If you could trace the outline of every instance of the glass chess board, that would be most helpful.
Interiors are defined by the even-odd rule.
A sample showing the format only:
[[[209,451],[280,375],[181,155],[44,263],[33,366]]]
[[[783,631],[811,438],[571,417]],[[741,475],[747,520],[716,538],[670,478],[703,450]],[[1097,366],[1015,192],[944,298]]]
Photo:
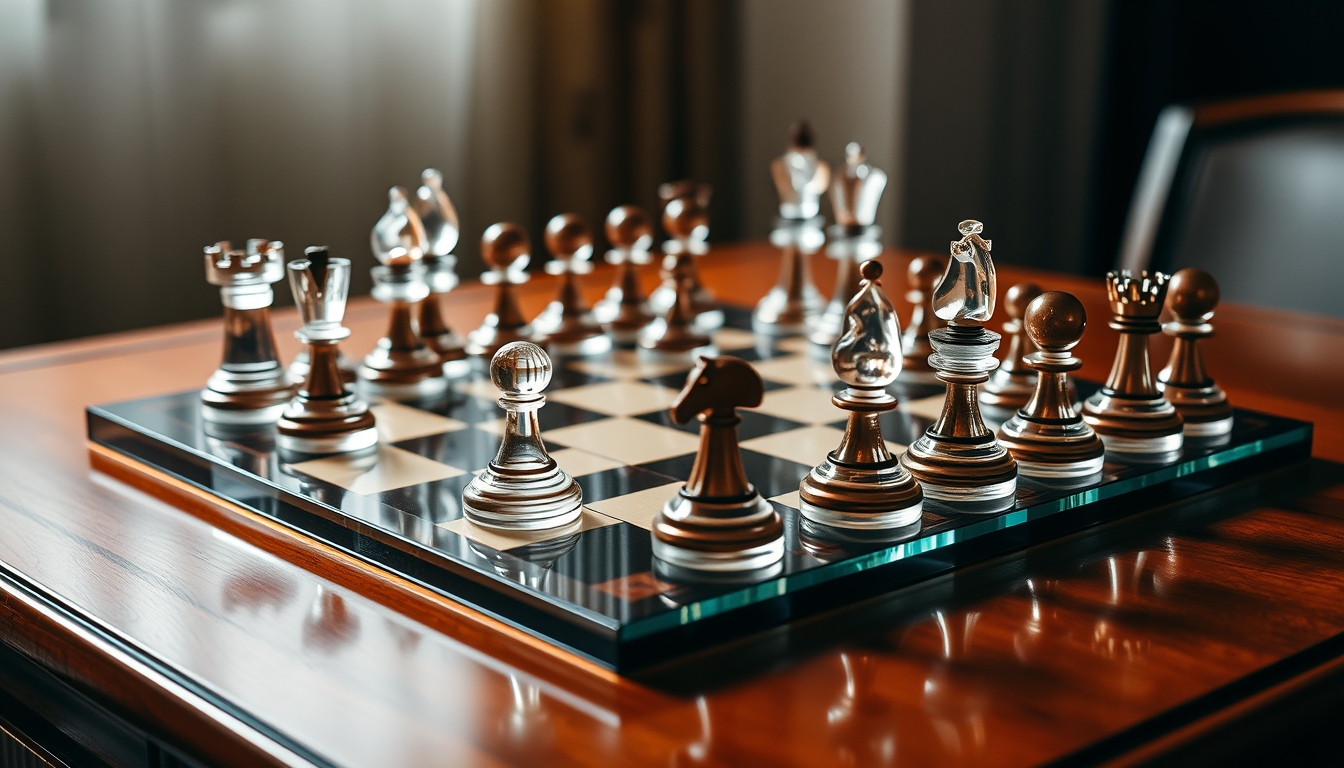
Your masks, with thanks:
[[[762,406],[743,412],[739,433],[748,478],[785,518],[787,552],[781,568],[731,581],[705,581],[667,572],[653,561],[649,529],[653,516],[688,476],[697,446],[698,423],[675,426],[666,412],[691,366],[648,362],[625,350],[600,358],[558,361],[539,416],[544,439],[556,460],[582,486],[585,510],[578,524],[562,531],[512,535],[476,528],[462,518],[461,491],[497,452],[503,412],[494,402],[497,392],[482,371],[454,385],[447,400],[422,406],[385,402],[374,405],[382,443],[375,456],[335,457],[285,464],[276,457],[272,428],[246,434],[216,434],[201,420],[197,390],[87,409],[92,441],[614,669],[632,669],[893,589],[971,562],[1212,488],[1310,455],[1311,424],[1238,409],[1233,432],[1220,443],[1188,443],[1180,457],[1155,465],[1108,460],[1101,474],[1071,488],[1020,477],[1014,505],[997,513],[969,513],[926,499],[921,524],[880,535],[835,531],[803,520],[798,511],[798,482],[840,442],[845,416],[829,400],[839,387],[826,356],[816,357],[803,339],[772,340],[749,333],[749,313],[730,309],[727,326],[714,336],[718,352],[750,360],[766,383]],[[898,385],[899,409],[881,416],[885,439],[897,453],[932,424],[942,408],[942,385]],[[993,428],[1009,414],[985,408],[986,422]],[[1096,386],[1079,380],[1081,397]]]

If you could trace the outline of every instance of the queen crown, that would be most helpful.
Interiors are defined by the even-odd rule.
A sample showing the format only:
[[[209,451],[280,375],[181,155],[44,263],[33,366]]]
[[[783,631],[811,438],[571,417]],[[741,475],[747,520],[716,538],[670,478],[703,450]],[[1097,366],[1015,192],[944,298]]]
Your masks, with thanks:
[[[1127,270],[1109,272],[1106,279],[1108,299],[1113,313],[1120,317],[1139,319],[1156,319],[1162,311],[1170,276],[1162,272],[1145,270],[1135,273]]]
[[[207,280],[212,284],[220,286],[230,286],[272,284],[284,278],[283,257],[283,243],[279,241],[268,241],[259,237],[248,240],[245,251],[232,249],[230,241],[221,241],[204,249]]]

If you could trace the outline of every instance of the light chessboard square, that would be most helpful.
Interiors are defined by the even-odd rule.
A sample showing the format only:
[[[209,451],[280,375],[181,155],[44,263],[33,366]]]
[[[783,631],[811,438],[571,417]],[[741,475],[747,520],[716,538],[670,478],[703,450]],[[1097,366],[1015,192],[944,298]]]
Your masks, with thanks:
[[[797,489],[788,493],[772,497],[768,500],[793,509],[801,509],[800,500],[800,493]]]
[[[465,518],[459,518],[438,526],[494,550],[503,551],[611,525],[618,524],[618,520],[592,511],[586,507],[576,523],[560,529],[551,529],[536,531],[506,531],[487,528],[473,524]]]
[[[946,395],[936,395],[928,397],[900,403],[898,408],[903,411],[930,421],[936,422],[941,416]]]
[[[560,468],[572,477],[579,477],[625,466],[624,462],[619,461],[578,449],[569,448],[552,451],[550,455],[556,461]]]
[[[831,402],[832,392],[828,389],[823,389],[811,386],[798,386],[766,392],[761,406],[755,409],[762,413],[794,421],[815,424],[826,424],[844,419],[847,415]]]
[[[367,457],[353,457],[346,455],[331,456],[290,465],[295,470],[361,495],[370,495],[405,487],[446,479],[464,474],[464,470],[429,459],[409,451],[386,445],[379,445],[374,462],[370,463]]]
[[[728,352],[752,348],[756,345],[757,338],[755,334],[747,330],[729,327],[723,327],[711,334],[713,345],[719,350]]]
[[[452,386],[461,393],[492,401],[497,400],[502,393],[496,388],[490,379],[474,379],[467,381],[454,382]]]
[[[797,354],[751,363],[763,379],[778,382],[797,385],[827,386],[838,380],[829,359],[823,360],[812,359],[805,355]]]
[[[838,447],[844,434],[843,430],[827,426],[810,426],[766,435],[741,442],[741,446],[757,452],[784,459],[806,466],[816,466],[826,459],[826,455]],[[887,449],[897,456],[905,447],[886,440]]]
[[[629,350],[616,350],[609,355],[592,359],[571,361],[567,364],[571,369],[594,376],[620,380],[655,378],[674,373],[688,371],[694,364],[690,362],[680,363],[653,361],[639,357],[637,352]]]
[[[781,351],[790,353],[801,354],[806,354],[810,352],[812,345],[808,338],[801,336],[795,336],[782,339],[775,342],[774,346]],[[829,353],[825,356],[829,361]]]
[[[589,508],[604,515],[618,519],[646,530],[651,530],[653,519],[667,500],[679,492],[684,483],[677,482],[591,503]]]
[[[394,443],[406,440],[454,431],[466,428],[466,424],[460,421],[390,401],[385,401],[370,408],[375,417],[377,430],[380,440],[385,443]]]
[[[656,461],[695,452],[698,447],[698,437],[675,429],[636,419],[618,417],[574,425],[548,431],[543,437],[558,444],[579,449],[630,465]]]
[[[678,394],[676,390],[639,381],[622,380],[561,389],[547,394],[548,400],[566,404],[594,412],[615,416],[629,416],[668,409]]]

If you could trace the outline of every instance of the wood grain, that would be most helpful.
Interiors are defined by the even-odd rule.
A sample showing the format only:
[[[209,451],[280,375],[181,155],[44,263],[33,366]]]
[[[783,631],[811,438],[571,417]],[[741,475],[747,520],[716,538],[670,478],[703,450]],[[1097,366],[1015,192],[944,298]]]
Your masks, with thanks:
[[[1115,761],[1199,739],[1200,723],[1259,717],[1255,699],[1302,676],[1291,669],[1244,690],[1248,677],[1302,658],[1344,634],[1344,472],[1323,461],[957,572],[854,609],[763,634],[627,680],[599,670],[464,608],[446,612],[443,599],[276,531],[162,480],[129,482],[106,455],[92,469],[83,433],[82,406],[197,387],[218,362],[218,328],[206,323],[0,354],[0,636],[165,743],[217,765],[253,765],[293,758],[350,766],[450,765],[1025,765],[1081,753]],[[1344,459],[1344,413],[1329,395],[1344,379],[1344,361],[1319,351],[1344,348],[1344,324],[1231,306],[1220,309],[1207,361],[1236,404],[1317,421],[1317,457]],[[1078,351],[1094,379],[1107,370],[1112,345],[1099,281],[1001,267],[1002,288],[1024,279],[1078,294],[1094,321]],[[767,247],[721,249],[704,262],[705,282],[727,300],[751,304],[773,281],[773,256]],[[489,290],[473,284],[455,293],[445,315],[460,333],[478,321],[489,305]],[[382,330],[382,308],[356,300],[346,354],[361,355]],[[91,628],[112,638],[125,657],[155,660],[143,675],[107,647],[74,641]],[[887,255],[887,291],[902,307],[904,254]],[[519,291],[525,312],[538,311],[554,285],[538,278]],[[292,312],[276,313],[282,355],[294,354]],[[40,592],[45,613],[22,610],[23,583]],[[594,299],[610,274],[601,270],[589,286]],[[816,259],[820,282],[829,289],[829,263]]]

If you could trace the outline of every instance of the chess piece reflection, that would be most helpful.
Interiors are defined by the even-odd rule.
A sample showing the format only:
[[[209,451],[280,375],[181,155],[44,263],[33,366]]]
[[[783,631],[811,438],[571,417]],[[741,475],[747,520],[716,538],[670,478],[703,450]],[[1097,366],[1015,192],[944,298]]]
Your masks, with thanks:
[[[859,289],[858,264],[881,255],[881,227],[874,225],[878,204],[887,181],[886,174],[868,163],[861,145],[851,142],[846,148],[846,168],[844,174],[835,178],[831,186],[831,197],[837,223],[830,228],[826,254],[837,262],[835,289],[823,312],[815,318],[809,338],[813,344],[829,349],[839,337],[843,329],[843,319],[846,307]]]
[[[446,376],[459,377],[469,372],[470,367],[464,341],[451,330],[442,316],[440,297],[450,292],[460,282],[455,271],[457,258],[452,253],[459,240],[460,230],[458,216],[454,206],[442,188],[442,174],[433,168],[422,171],[422,184],[416,191],[413,207],[425,230],[426,246],[423,258],[430,294],[419,306],[419,333],[425,345],[438,354]]]
[[[592,233],[586,223],[575,213],[554,216],[546,227],[545,242],[554,259],[545,265],[547,273],[560,276],[561,280],[556,297],[533,322],[533,332],[553,355],[595,355],[610,351],[611,342],[589,310],[583,298],[576,276],[592,272],[591,258],[593,253]]]
[[[930,341],[936,352],[929,361],[947,388],[941,417],[901,456],[901,462],[922,485],[925,497],[947,501],[975,503],[981,512],[1011,504],[1016,490],[1017,464],[982,421],[976,389],[999,363],[993,356],[1001,337],[982,326],[992,316],[995,306],[996,278],[990,254],[991,242],[980,237],[981,223],[967,220],[958,225],[963,238],[952,242],[948,270],[935,289],[934,304],[936,314],[948,322],[948,327],[930,332]]]
[[[762,401],[764,389],[762,379],[748,363],[734,357],[702,358],[671,407],[671,417],[675,424],[686,424],[693,416],[700,420],[700,443],[690,475],[680,491],[666,502],[652,523],[653,556],[662,562],[692,571],[723,572],[752,571],[772,566],[782,559],[785,547],[782,518],[747,479],[738,442],[739,407],[757,407]]]
[[[642,354],[656,359],[683,360],[693,359],[695,355],[708,352],[711,344],[710,337],[697,322],[693,304],[693,282],[689,271],[693,268],[691,247],[683,247],[670,250],[663,261],[664,287],[671,286],[673,300],[663,317],[656,319],[639,334],[638,343]],[[704,226],[708,215],[693,198],[684,197],[672,200],[664,209],[664,228],[674,237],[676,242],[689,243],[694,241],[696,231]]]
[[[1181,416],[1155,385],[1149,359],[1149,336],[1160,329],[1158,320],[1169,285],[1169,276],[1159,272],[1121,270],[1107,274],[1107,288],[1112,314],[1110,327],[1121,333],[1113,366],[1105,385],[1083,404],[1083,419],[1102,437],[1108,452],[1173,458],[1183,446],[1183,422]]]
[[[1069,352],[1080,340],[1086,324],[1086,315],[1082,304],[1071,294],[1054,291],[1037,296],[1025,309],[1022,330],[1039,350],[1026,356],[1024,366],[1039,373],[1030,401],[1000,428],[998,438],[1017,460],[1020,474],[1044,478],[1069,478],[1089,476],[1102,470],[1105,449],[1101,440],[1074,409],[1068,386],[1068,372],[1078,370],[1083,363]]]
[[[420,218],[411,207],[404,188],[394,187],[389,191],[389,207],[371,231],[371,244],[374,255],[380,263],[371,270],[374,284],[372,294],[375,299],[390,305],[389,329],[364,359],[358,373],[362,386],[369,394],[396,400],[414,401],[440,396],[447,390],[447,382],[439,354],[427,346],[422,339],[414,313],[415,305],[430,296],[423,256],[427,238]]]
[[[1193,267],[1178,271],[1172,278],[1168,290],[1166,307],[1176,319],[1162,326],[1163,332],[1175,338],[1167,367],[1159,372],[1157,387],[1183,418],[1183,432],[1186,437],[1217,437],[1229,434],[1233,424],[1232,410],[1223,391],[1206,372],[1199,341],[1214,334],[1213,326],[1209,323],[1220,297],[1217,281],[1207,272]]]
[[[1012,410],[1025,406],[1035,390],[1037,377],[1035,371],[1023,363],[1024,357],[1037,351],[1029,335],[1024,332],[1023,318],[1027,307],[1034,299],[1042,294],[1042,289],[1034,283],[1028,282],[1011,286],[1005,296],[1005,309],[1008,319],[1004,324],[1003,330],[1008,339],[1007,351],[999,366],[980,389],[979,397],[982,404]]]
[[[929,364],[929,358],[934,352],[929,340],[929,334],[932,330],[943,327],[947,324],[935,314],[932,302],[935,289],[947,266],[943,259],[933,256],[922,256],[914,258],[909,264],[907,278],[909,289],[905,297],[913,306],[910,324],[906,328],[902,341],[905,359],[898,381],[922,384],[937,384],[938,380],[935,372]]]
[[[613,247],[606,255],[607,262],[617,267],[613,284],[604,297],[594,308],[593,314],[616,344],[631,345],[637,340],[639,332],[655,320],[640,285],[639,268],[651,262],[649,251],[653,241],[653,229],[647,214],[638,206],[626,205],[612,209],[605,222],[606,237]]]
[[[337,343],[351,334],[342,324],[350,280],[350,260],[330,257],[325,247],[306,248],[305,258],[288,263],[291,288],[304,325],[294,334],[306,346],[311,362],[307,376],[294,399],[285,406],[277,424],[277,445],[283,453],[306,455],[322,455],[362,451],[373,447],[378,439],[373,415],[361,398],[347,387],[337,366]]]
[[[968,664],[972,640],[979,617],[979,612],[953,612],[936,611],[934,615],[941,639],[942,661],[933,667],[923,685],[924,708],[933,721],[936,734],[950,755],[965,756],[983,751],[986,745],[985,711],[989,708],[990,696],[983,674],[972,664]]]
[[[537,590],[543,590],[556,562],[575,548],[582,534],[572,533],[516,547],[501,552],[469,540],[469,546],[475,553],[488,561],[497,574],[510,581]]]
[[[827,724],[831,740],[838,750],[841,758],[838,764],[854,766],[896,765],[897,739],[896,725],[899,719],[893,705],[882,697],[875,684],[877,663],[872,655],[851,651],[839,654],[845,680],[841,695],[826,713]]]
[[[463,492],[463,513],[472,523],[486,527],[511,530],[535,530],[564,527],[578,520],[582,511],[582,492],[577,483],[557,465],[546,449],[541,436],[537,412],[546,403],[542,392],[551,381],[552,361],[541,348],[529,341],[507,343],[494,356],[490,365],[491,380],[502,393],[497,403],[506,413],[504,433],[497,455]]]
[[[691,258],[678,260],[676,279],[672,281],[665,280],[649,298],[650,311],[657,315],[663,315],[674,305],[676,287],[684,279],[688,284],[685,290],[689,297],[692,316],[696,325],[707,330],[717,329],[724,324],[724,313],[718,306],[714,295],[703,285],[696,262],[708,253],[709,218],[708,213],[712,195],[712,185],[685,180],[660,185],[658,193],[663,210],[662,220],[668,239],[662,244],[665,256],[684,255]],[[667,227],[669,207],[677,200],[692,202],[693,206],[681,205],[682,209],[693,207],[701,212],[693,228],[673,230]]]
[[[861,265],[862,286],[846,307],[843,332],[832,350],[833,369],[847,388],[833,397],[833,403],[849,414],[841,445],[803,479],[800,486],[800,508],[803,516],[815,522],[838,527],[870,530],[904,528],[920,520],[924,496],[918,483],[888,450],[882,436],[879,414],[897,408],[897,399],[885,391],[896,379],[902,362],[899,326],[894,308],[880,289],[881,263],[869,260]]]
[[[498,286],[493,310],[483,320],[481,326],[468,335],[467,353],[480,358],[491,358],[504,345],[518,341],[532,341],[534,334],[531,326],[523,316],[512,287],[525,283],[529,278],[525,271],[530,259],[530,243],[526,232],[517,224],[505,222],[492,225],[482,235],[481,256],[489,270],[481,276],[481,283]]]
[[[753,314],[753,329],[758,333],[773,336],[795,335],[806,332],[808,323],[822,311],[824,300],[811,281],[809,259],[824,243],[824,219],[820,214],[820,197],[830,185],[830,166],[819,158],[814,148],[811,130],[807,123],[799,122],[791,126],[790,146],[786,152],[771,163],[771,174],[780,198],[779,217],[770,237],[772,244],[781,249],[781,264],[778,282],[759,302]]]
[[[349,611],[345,601],[341,596],[319,585],[317,596],[303,624],[302,635],[304,645],[330,654],[357,640],[360,632],[360,623],[357,617]]]
[[[206,280],[219,287],[224,309],[224,351],[221,365],[210,377],[201,393],[203,418],[208,422],[237,425],[256,425],[273,423],[294,392],[294,384],[277,359],[268,309],[275,299],[272,284],[284,278],[283,244],[278,241],[248,240],[246,252],[233,250],[227,241],[205,248]]]

